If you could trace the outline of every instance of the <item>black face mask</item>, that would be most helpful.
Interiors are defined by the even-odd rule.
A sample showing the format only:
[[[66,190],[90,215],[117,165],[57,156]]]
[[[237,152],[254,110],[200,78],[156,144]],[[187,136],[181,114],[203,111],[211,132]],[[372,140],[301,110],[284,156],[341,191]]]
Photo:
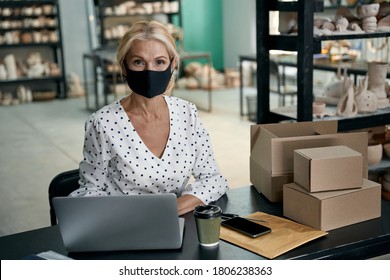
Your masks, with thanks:
[[[165,92],[166,90],[172,75],[171,68],[171,62],[165,71],[154,71],[150,70],[138,71],[131,70],[126,67],[126,77],[127,83],[132,91],[147,98],[152,98]]]

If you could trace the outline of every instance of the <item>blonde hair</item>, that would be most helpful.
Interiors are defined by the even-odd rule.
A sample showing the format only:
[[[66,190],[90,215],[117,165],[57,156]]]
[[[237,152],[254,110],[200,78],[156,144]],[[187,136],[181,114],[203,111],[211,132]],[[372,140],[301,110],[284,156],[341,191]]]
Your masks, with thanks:
[[[117,62],[121,70],[123,76],[125,76],[126,70],[125,71],[126,63],[126,57],[134,41],[139,40],[156,40],[163,44],[166,48],[168,52],[170,60],[174,66],[174,64],[178,65],[179,59],[179,55],[176,49],[176,44],[174,39],[171,35],[167,29],[163,24],[156,21],[139,21],[132,25],[129,31],[126,32],[120,40],[116,55]],[[174,86],[174,75],[172,75],[171,79],[167,87],[165,94],[169,94]]]

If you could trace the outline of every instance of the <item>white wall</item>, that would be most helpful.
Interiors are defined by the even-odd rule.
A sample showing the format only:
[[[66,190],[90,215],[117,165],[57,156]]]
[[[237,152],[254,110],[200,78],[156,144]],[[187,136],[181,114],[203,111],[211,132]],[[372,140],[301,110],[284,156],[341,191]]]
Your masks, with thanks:
[[[227,68],[238,68],[239,55],[250,55],[256,53],[256,0],[222,0],[223,23],[224,67]]]
[[[63,46],[65,65],[65,71],[67,76],[70,72],[74,72],[79,75],[80,79],[83,80],[82,59],[82,54],[90,52],[90,36],[88,26],[88,22],[86,2],[90,0],[60,0],[59,3],[60,8],[61,26]]]

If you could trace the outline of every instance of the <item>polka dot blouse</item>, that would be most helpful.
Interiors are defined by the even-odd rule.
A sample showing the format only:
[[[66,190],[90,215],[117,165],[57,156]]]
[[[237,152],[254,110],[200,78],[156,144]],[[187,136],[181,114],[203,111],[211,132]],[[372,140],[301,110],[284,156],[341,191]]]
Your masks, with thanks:
[[[119,100],[104,107],[90,116],[87,120],[85,126],[85,138],[83,152],[84,159],[80,163],[80,188],[72,193],[71,196],[119,195],[174,193],[178,196],[189,194],[194,195],[207,204],[220,198],[228,189],[227,180],[221,175],[214,158],[209,135],[200,121],[195,105],[176,97],[164,96],[169,109],[170,119],[170,128],[169,137],[163,154],[160,158],[155,156],[142,141],[133,126]],[[189,183],[191,177],[195,178]]]

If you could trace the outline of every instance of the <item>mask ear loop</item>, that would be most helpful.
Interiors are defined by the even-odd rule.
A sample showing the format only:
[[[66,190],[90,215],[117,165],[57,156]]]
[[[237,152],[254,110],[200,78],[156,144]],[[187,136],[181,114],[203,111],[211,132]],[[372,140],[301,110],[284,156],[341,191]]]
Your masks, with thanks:
[[[127,83],[126,74],[125,76],[126,70],[127,69],[128,69],[127,65],[122,66],[120,65],[121,76],[122,82],[122,83],[127,84]],[[127,91],[127,87],[130,91],[130,95],[129,96],[131,95],[132,91],[129,87],[128,88],[127,86],[125,91]],[[124,69],[125,71],[123,71],[123,67]]]
[[[175,73],[176,65],[172,70],[172,65],[175,59],[174,56],[170,61],[170,66],[169,64],[168,68],[171,68],[170,74],[171,72],[170,81],[165,92],[162,94],[166,95],[171,95],[171,93],[175,85],[175,82],[176,78],[174,74]],[[167,93],[168,91],[168,94]]]

